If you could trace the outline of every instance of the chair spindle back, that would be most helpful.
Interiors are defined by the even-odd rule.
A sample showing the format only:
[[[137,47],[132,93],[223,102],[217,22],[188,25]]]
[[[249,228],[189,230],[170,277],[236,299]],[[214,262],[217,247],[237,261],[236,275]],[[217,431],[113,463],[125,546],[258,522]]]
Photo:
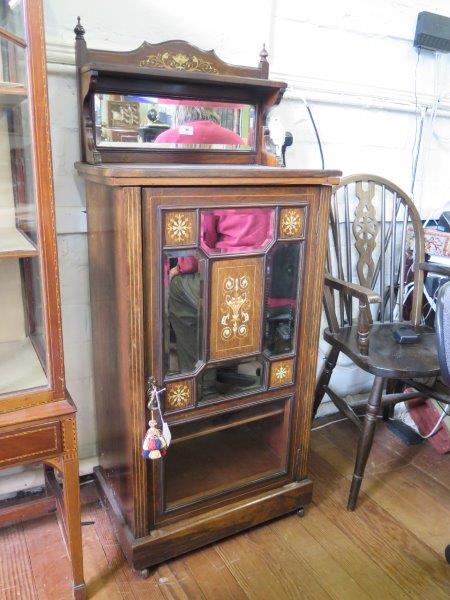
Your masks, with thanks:
[[[423,274],[417,265],[424,260],[424,235],[420,217],[411,199],[393,183],[380,177],[369,175],[356,175],[342,179],[333,192],[331,207],[327,261],[328,274],[347,282],[359,284],[378,293],[382,301],[372,314],[373,319],[382,322],[402,321],[408,318],[414,325],[419,324],[421,317],[423,282]],[[341,327],[353,324],[358,304],[349,295],[333,290],[336,322]],[[406,298],[412,300],[405,305]]]

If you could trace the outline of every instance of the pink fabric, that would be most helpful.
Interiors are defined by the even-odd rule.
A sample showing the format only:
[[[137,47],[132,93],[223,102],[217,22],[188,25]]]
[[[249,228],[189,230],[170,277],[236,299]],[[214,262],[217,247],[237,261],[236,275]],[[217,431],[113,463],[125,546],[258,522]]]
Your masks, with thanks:
[[[238,208],[234,209],[215,210],[202,214],[201,221],[201,247],[207,250],[218,250],[224,252],[241,252],[257,250],[265,246],[272,238],[272,208]]]
[[[257,250],[265,246],[272,238],[272,231],[273,227],[272,220],[273,211],[269,208],[239,208],[237,209],[226,209],[203,212],[201,216],[201,234],[200,245],[203,249],[224,252],[241,252]],[[178,258],[178,268],[181,273],[192,273],[197,271],[198,265],[197,259],[192,256]]]
[[[191,121],[181,126],[169,129],[158,135],[154,142],[159,143],[174,143],[197,144],[214,144],[243,145],[243,141],[241,137],[234,132],[211,121],[203,120],[198,121]]]
[[[269,308],[275,308],[288,305],[293,306],[295,306],[296,302],[296,299],[282,298],[268,298],[267,300],[267,304]]]

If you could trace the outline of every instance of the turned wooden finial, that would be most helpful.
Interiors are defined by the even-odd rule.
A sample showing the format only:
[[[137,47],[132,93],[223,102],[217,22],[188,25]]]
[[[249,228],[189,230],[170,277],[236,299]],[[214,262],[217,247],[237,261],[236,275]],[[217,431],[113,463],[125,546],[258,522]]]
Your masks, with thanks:
[[[85,29],[84,28],[81,24],[79,15],[77,18],[77,24],[74,29],[74,31],[77,40],[84,40]]]
[[[268,57],[268,53],[265,46],[265,42],[259,55],[260,57],[259,67],[261,71],[262,74],[266,77],[268,77],[269,68],[269,64],[267,59]]]
[[[262,50],[261,50],[259,55],[261,60],[261,62],[267,62],[268,53],[265,46],[265,43],[263,43],[263,45]]]

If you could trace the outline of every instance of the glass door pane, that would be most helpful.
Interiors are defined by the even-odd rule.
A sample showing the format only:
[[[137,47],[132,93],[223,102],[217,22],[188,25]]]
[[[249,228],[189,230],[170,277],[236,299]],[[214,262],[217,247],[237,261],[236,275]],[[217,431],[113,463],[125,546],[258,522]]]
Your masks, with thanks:
[[[22,4],[19,0],[0,1],[0,240],[0,304],[3,308],[0,318],[0,394],[9,394],[19,391],[47,386],[47,352],[43,314],[42,287],[37,207],[33,173],[34,163],[26,66],[26,49]]]
[[[20,38],[24,39],[25,35],[24,28],[24,19],[23,4],[22,0],[0,0],[0,27],[10,33]]]
[[[165,488],[164,493],[166,511],[190,504],[286,473],[289,444],[288,432],[291,400],[282,399],[257,406],[214,416],[195,422],[176,425],[172,427],[172,443],[163,463]]]

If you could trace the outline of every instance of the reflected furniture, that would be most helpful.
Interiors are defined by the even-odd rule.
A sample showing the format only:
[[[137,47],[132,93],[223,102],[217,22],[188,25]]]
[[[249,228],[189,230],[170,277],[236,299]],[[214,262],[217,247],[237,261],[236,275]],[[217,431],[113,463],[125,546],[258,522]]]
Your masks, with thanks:
[[[354,510],[374,436],[377,418],[381,409],[420,396],[434,397],[445,402],[445,398],[415,379],[438,376],[440,371],[434,330],[422,324],[422,308],[424,273],[431,263],[424,263],[424,234],[419,214],[411,199],[397,186],[388,180],[372,175],[357,175],[344,178],[333,190],[331,205],[325,278],[324,305],[328,326],[323,337],[331,345],[317,384],[313,411],[314,415],[326,393],[341,413],[350,419],[360,431],[355,467],[348,503],[348,510]],[[358,367],[375,376],[369,397],[364,422],[360,421],[350,405],[330,387],[330,379],[341,352],[350,358]],[[402,344],[396,341],[394,334],[407,326],[418,336],[414,343]],[[402,384],[419,391],[402,392]]]
[[[65,388],[64,376],[50,141],[42,4],[37,0],[25,0],[13,3],[2,0],[0,4],[0,34],[2,78],[0,85],[0,167],[1,171],[0,218],[0,304],[2,308],[0,319],[0,469],[35,463],[45,464],[46,495],[36,500],[9,502],[0,511],[0,523],[38,515],[57,508],[72,567],[74,593],[77,598],[85,598],[85,588],[83,578],[75,407]],[[62,489],[55,477],[55,471],[62,483]]]
[[[302,510],[311,499],[312,483],[306,473],[321,305],[322,278],[316,278],[325,261],[326,230],[331,189],[341,173],[334,171],[301,171],[276,167],[277,159],[266,152],[264,124],[268,109],[280,100],[286,84],[268,80],[267,53],[262,51],[259,68],[233,66],[183,41],[148,44],[128,53],[87,49],[82,25],[75,27],[79,76],[83,160],[75,166],[86,182],[96,411],[98,426],[100,467],[94,472],[126,557],[135,568],[146,574],[148,567],[280,515]],[[149,143],[109,144],[94,134],[92,124],[101,122],[95,110],[103,111],[98,96],[107,92],[123,98],[139,98],[146,116],[150,99],[158,108],[160,118],[172,116],[171,135]],[[148,420],[146,382],[152,377],[161,390],[162,410],[173,437],[166,456],[155,461],[143,460],[141,447]],[[190,143],[197,130],[211,136]]]

